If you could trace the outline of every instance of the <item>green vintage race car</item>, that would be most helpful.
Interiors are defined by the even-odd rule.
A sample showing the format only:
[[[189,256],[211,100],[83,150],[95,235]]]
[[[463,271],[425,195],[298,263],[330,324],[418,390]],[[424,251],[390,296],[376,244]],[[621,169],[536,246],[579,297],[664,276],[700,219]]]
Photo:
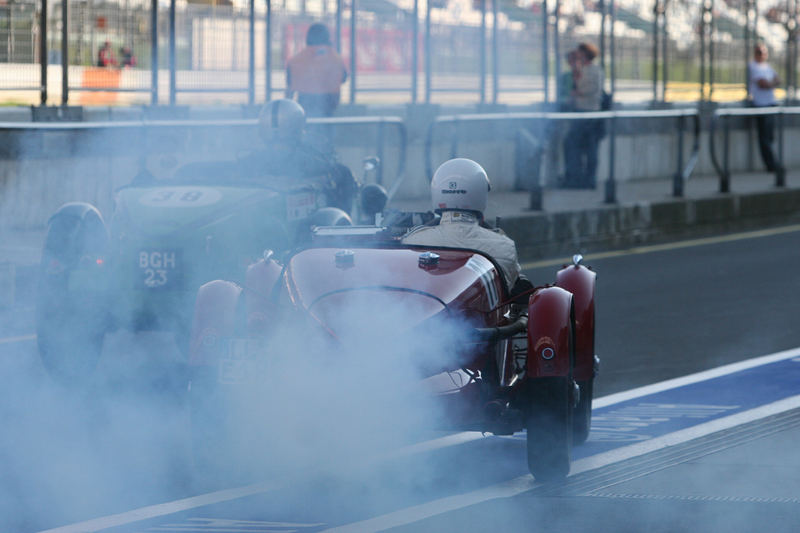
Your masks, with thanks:
[[[101,354],[105,333],[117,329],[174,331],[179,348],[186,345],[197,287],[213,278],[239,279],[248,265],[270,251],[277,253],[290,249],[308,237],[311,226],[351,224],[348,213],[332,205],[342,205],[340,189],[330,175],[306,178],[283,176],[248,177],[237,170],[236,162],[193,163],[178,170],[171,180],[138,179],[117,191],[114,211],[107,225],[99,210],[87,203],[70,203],[61,207],[50,219],[42,256],[37,298],[36,323],[38,346],[43,364],[54,379],[73,384],[91,376]]]

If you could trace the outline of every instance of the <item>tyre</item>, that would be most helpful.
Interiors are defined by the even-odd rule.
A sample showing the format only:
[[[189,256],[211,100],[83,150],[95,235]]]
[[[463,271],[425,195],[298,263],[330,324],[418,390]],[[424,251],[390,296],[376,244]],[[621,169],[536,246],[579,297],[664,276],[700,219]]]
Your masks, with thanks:
[[[531,473],[537,481],[547,483],[563,479],[569,474],[573,436],[571,395],[570,391],[572,380],[566,377],[553,377],[531,380],[529,394],[529,407],[526,419],[528,467]]]
[[[573,445],[583,444],[588,438],[591,426],[592,409],[593,389],[594,378],[584,381],[582,380],[577,382],[580,390],[580,399],[573,416]]]
[[[86,216],[56,215],[49,224],[39,274],[36,302],[36,328],[38,347],[42,363],[49,375],[56,381],[66,385],[79,384],[89,379],[94,371],[102,351],[103,339],[108,326],[108,309],[103,278],[103,254],[107,245],[107,236],[103,222],[96,211],[90,211]],[[88,282],[76,287],[74,281],[78,278]]]

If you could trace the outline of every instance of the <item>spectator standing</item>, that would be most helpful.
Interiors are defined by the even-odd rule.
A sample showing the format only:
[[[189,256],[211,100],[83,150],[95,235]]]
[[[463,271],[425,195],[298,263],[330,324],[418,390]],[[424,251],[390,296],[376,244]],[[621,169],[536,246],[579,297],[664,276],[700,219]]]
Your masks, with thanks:
[[[602,136],[602,120],[597,119],[573,120],[570,129],[564,140],[564,153],[566,172],[564,186],[574,188],[595,188],[599,141]],[[574,82],[572,97],[575,111],[593,112],[601,110],[604,80],[603,70],[592,61],[598,56],[598,48],[592,44],[584,42],[579,45],[577,51],[577,69],[573,72]]]
[[[309,27],[306,37],[306,47],[287,62],[287,86],[286,97],[291,98],[297,93],[297,100],[309,117],[330,117],[338,105],[340,97],[340,87],[347,78],[347,72],[343,61],[332,45],[328,29],[323,23],[315,23]]]
[[[129,46],[119,48],[120,54],[122,67],[135,67],[137,63],[136,57]]]
[[[753,59],[748,65],[748,85],[750,97],[750,103],[753,107],[760,108],[769,107],[777,105],[774,93],[774,88],[780,85],[780,80],[777,74],[767,61],[768,57],[768,51],[766,45],[759,43],[753,49]],[[782,170],[776,159],[773,149],[775,119],[775,115],[756,116],[759,145],[761,156],[766,167],[769,172],[777,172]]]
[[[105,41],[102,47],[98,51],[98,56],[97,67],[112,67],[117,66],[117,62],[112,49],[110,41]]]

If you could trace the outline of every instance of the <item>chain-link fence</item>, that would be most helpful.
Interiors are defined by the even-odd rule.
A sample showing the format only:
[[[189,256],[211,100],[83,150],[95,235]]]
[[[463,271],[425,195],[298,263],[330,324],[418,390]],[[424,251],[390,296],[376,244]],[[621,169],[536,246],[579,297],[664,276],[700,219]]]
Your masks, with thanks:
[[[558,74],[566,69],[564,54],[584,40],[600,45],[608,81],[615,79],[616,101],[652,101],[741,100],[746,96],[746,65],[755,41],[767,42],[771,63],[781,75],[791,97],[795,94],[798,0],[586,0],[357,0],[316,0],[278,1],[201,0],[162,2],[147,0],[73,0],[68,3],[66,28],[62,3],[43,0],[10,0],[0,8],[0,88],[8,100],[36,103],[40,89],[46,86],[49,103],[92,104],[253,104],[284,93],[286,60],[304,47],[305,32],[312,22],[327,23],[351,74],[342,88],[342,102],[359,104],[425,102],[449,104],[499,103],[522,104],[556,100]],[[64,50],[69,70],[61,71]],[[43,51],[42,26],[46,20],[46,37]],[[49,66],[41,69],[42,57]]]

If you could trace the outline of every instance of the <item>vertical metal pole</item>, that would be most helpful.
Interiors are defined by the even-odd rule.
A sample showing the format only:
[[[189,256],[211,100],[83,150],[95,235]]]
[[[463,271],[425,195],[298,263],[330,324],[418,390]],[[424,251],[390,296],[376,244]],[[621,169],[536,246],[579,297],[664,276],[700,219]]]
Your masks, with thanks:
[[[661,24],[662,26],[662,51],[661,55],[662,65],[662,92],[661,96],[662,102],[666,102],[666,94],[668,78],[668,67],[669,65],[668,50],[669,39],[667,29],[667,19],[666,10],[667,0],[662,0]]]
[[[377,184],[382,185],[383,181],[384,153],[384,123],[382,120],[378,122],[377,143],[376,152],[379,162],[377,166],[376,181]]]
[[[431,65],[431,7],[430,0],[426,0],[426,9],[425,32],[424,44],[425,48],[425,103],[430,105],[431,99],[431,94],[432,90],[431,83],[431,74],[432,70]]]
[[[709,101],[713,101],[714,79],[714,74],[715,70],[714,65],[715,56],[714,51],[715,48],[714,43],[714,16],[713,14],[714,0],[709,0],[710,5],[709,12],[709,75]]]
[[[343,5],[342,0],[336,0],[336,29],[335,27],[336,35],[336,46],[337,52],[341,53],[342,49],[341,43],[342,27],[342,9]]]
[[[479,71],[480,88],[479,92],[480,96],[480,103],[484,104],[486,100],[486,70],[487,65],[486,48],[486,30],[487,26],[486,17],[486,2],[490,0],[480,0],[481,6],[481,17],[479,45],[479,55],[480,61],[479,65],[480,73]]]
[[[176,26],[175,22],[176,14],[176,0],[170,0],[169,11],[169,104],[173,107],[176,103],[176,32]]]
[[[493,83],[492,100],[493,104],[498,104],[499,88],[499,53],[498,30],[498,16],[499,8],[498,6],[499,0],[491,0],[492,4],[493,25],[492,28],[492,79]]]
[[[600,64],[601,68],[605,73],[606,59],[606,32],[605,28],[606,24],[606,15],[607,11],[606,9],[605,0],[599,0],[598,5],[601,12],[601,19],[599,43],[600,53]]]
[[[62,68],[62,95],[61,102],[63,106],[67,105],[69,97],[69,77],[68,73],[69,67],[69,55],[68,32],[69,21],[68,6],[68,0],[61,0],[62,30],[61,40]]]
[[[158,105],[158,74],[159,68],[158,45],[158,0],[151,0],[151,18],[150,16],[151,29],[151,105]]]
[[[561,59],[560,44],[560,35],[559,31],[560,11],[561,0],[556,0],[555,5],[554,27],[553,32],[553,50],[556,68],[554,69],[556,73],[557,86],[559,86],[560,73],[560,69],[559,67]]]
[[[356,60],[356,31],[357,9],[357,0],[350,0],[351,4],[350,37],[350,104],[354,104],[356,96],[357,61]]]
[[[611,21],[610,40],[610,90],[612,98],[612,102],[615,95],[616,77],[616,70],[615,65],[616,61],[615,54],[615,33],[614,29],[615,17],[615,0],[609,0],[609,12]]]
[[[265,83],[265,100],[270,102],[272,93],[272,19],[271,0],[266,0],[266,18],[265,22],[266,26],[265,47],[266,47],[265,54],[266,54],[265,61],[265,74],[266,78]]]
[[[542,0],[542,33],[543,37],[542,48],[542,73],[544,96],[544,103],[546,104],[549,100],[549,59],[548,38],[549,16],[547,2],[547,0]],[[559,90],[558,86],[560,83],[560,76],[556,75],[557,85],[557,94]],[[556,55],[556,65],[559,65],[559,59]]]
[[[41,7],[41,12],[39,24],[40,28],[40,36],[39,34],[40,47],[40,105],[45,106],[47,101],[47,75],[48,61],[47,38],[47,17],[48,5],[47,0],[42,0]]]
[[[652,97],[654,106],[658,100],[658,94],[657,90],[658,84],[658,66],[659,44],[659,7],[660,0],[654,0],[653,9],[654,18],[653,21],[653,37],[652,60]]]
[[[617,203],[616,191],[615,168],[616,117],[612,116],[610,120],[609,135],[609,171],[608,180],[606,181],[605,198],[606,203]],[[615,69],[615,35],[614,31],[615,11],[614,0],[609,0],[609,12],[611,21],[610,40],[610,75],[611,80],[610,87],[612,99],[614,95],[616,78]]]
[[[786,187],[785,178],[784,155],[784,114],[782,110],[778,114],[778,165],[775,173],[776,177],[776,187]]]
[[[248,66],[248,105],[254,105],[255,99],[255,0],[249,0],[249,40],[248,53],[249,57]]]
[[[700,37],[700,101],[705,101],[705,84],[706,62],[706,24],[707,0],[704,0],[701,10]]]
[[[744,37],[745,43],[744,64],[749,65],[751,50],[751,40],[752,20],[753,0],[746,0],[744,8],[745,8],[745,16]],[[747,100],[750,95],[749,73],[749,69],[747,69],[745,75],[745,87]]]
[[[413,11],[412,34],[412,66],[411,89],[411,101],[414,105],[417,101],[419,51],[418,49],[419,35],[418,21],[419,17],[419,0],[414,0]]]
[[[724,128],[723,143],[723,173],[720,184],[720,193],[726,193],[730,192],[730,180],[729,159],[730,137],[730,115],[723,115]]]
[[[677,167],[673,181],[673,196],[677,198],[683,197],[684,193],[683,173],[684,159],[684,125],[685,117],[681,115],[678,118],[678,141],[678,151]]]

